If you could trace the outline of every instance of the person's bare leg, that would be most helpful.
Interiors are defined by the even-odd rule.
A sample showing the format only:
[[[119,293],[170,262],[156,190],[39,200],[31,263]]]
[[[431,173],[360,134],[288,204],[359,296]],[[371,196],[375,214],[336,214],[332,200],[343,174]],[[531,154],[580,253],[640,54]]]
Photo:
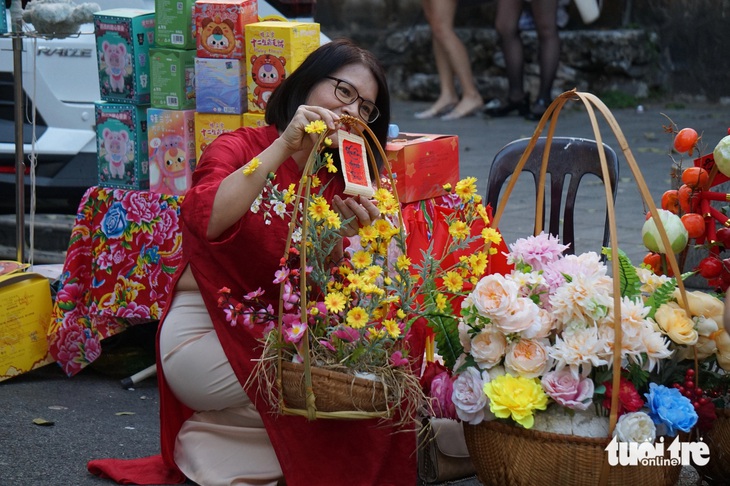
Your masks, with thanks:
[[[466,48],[454,31],[454,21],[458,0],[436,0],[431,3],[430,21],[433,35],[443,50],[445,61],[449,63],[451,72],[456,74],[461,87],[461,99],[454,109],[443,118],[454,119],[470,115],[482,108],[484,103],[474,81],[471,65]]]
[[[432,45],[435,62],[439,78],[440,88],[440,92],[439,96],[432,106],[426,110],[415,115],[418,118],[430,118],[441,115],[445,112],[451,110],[456,104],[459,101],[454,82],[454,73],[448,58],[448,55],[443,46],[440,39],[436,34],[436,30],[435,25],[442,21],[437,18],[440,5],[445,0],[422,0],[422,6],[425,16],[431,27],[432,33]],[[446,2],[450,4],[450,0]]]

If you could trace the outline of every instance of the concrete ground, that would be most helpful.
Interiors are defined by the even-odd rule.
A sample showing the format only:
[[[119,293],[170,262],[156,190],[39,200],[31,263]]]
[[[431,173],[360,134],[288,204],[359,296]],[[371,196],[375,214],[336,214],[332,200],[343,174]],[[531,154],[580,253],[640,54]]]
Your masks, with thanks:
[[[110,484],[87,473],[85,466],[89,459],[108,457],[132,458],[158,453],[158,393],[154,378],[143,381],[132,390],[123,390],[118,377],[102,373],[92,367],[69,379],[54,365],[48,365],[0,384],[0,486],[88,486]],[[662,128],[671,119],[680,127],[692,127],[703,134],[703,153],[709,152],[730,128],[730,107],[715,105],[681,105],[645,104],[641,113],[633,108],[613,111],[656,201],[670,186],[670,150],[672,139]],[[413,119],[413,114],[426,108],[426,103],[394,101],[393,121],[403,132],[455,134],[459,136],[460,166],[461,175],[478,177],[480,191],[484,193],[488,173],[493,157],[502,146],[515,139],[531,136],[536,124],[515,116],[501,119],[490,119],[479,116],[453,121]],[[640,236],[645,209],[624,159],[620,156],[621,162],[616,209],[618,220],[619,245],[638,264],[645,253]],[[603,193],[599,186],[589,184],[584,196],[578,203],[580,210],[576,245],[579,251],[598,250],[603,232]],[[533,206],[532,191],[519,183],[510,199],[500,226],[508,242],[531,233],[528,211]],[[557,125],[556,135],[594,138],[586,114],[576,103],[575,108],[565,109]],[[678,485],[696,484],[697,476],[687,467]],[[609,129],[602,123],[604,141],[620,152]],[[135,344],[148,346],[152,338],[142,333]],[[39,418],[52,421],[53,425],[37,425],[32,421]],[[105,350],[101,359],[114,355],[114,349]]]

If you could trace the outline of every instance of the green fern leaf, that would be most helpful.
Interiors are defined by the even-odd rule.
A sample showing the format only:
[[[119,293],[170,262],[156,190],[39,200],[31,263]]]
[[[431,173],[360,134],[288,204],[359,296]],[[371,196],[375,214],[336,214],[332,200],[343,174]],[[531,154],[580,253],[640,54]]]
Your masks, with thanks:
[[[635,268],[626,254],[622,250],[618,250],[620,287],[622,296],[632,298],[640,294],[641,283]]]
[[[458,328],[458,323],[456,318],[445,316],[432,316],[427,319],[429,327],[435,332],[435,340],[439,355],[443,358],[445,366],[449,369],[453,369],[456,360],[464,351],[459,339]]]
[[[676,287],[676,279],[670,279],[659,286],[651,296],[646,301],[645,305],[651,309],[647,317],[653,318],[657,309],[662,305],[672,300],[674,291]]]

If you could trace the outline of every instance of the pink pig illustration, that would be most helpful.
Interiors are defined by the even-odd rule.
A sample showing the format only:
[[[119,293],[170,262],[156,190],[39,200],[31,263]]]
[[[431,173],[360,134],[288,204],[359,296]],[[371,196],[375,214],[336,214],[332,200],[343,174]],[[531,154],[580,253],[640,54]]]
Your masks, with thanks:
[[[124,80],[124,73],[126,62],[127,51],[126,47],[123,43],[115,44],[111,44],[107,41],[103,41],[102,47],[104,54],[104,58],[106,62],[106,72],[109,76],[110,89],[113,91],[123,92],[125,87]]]
[[[103,144],[106,150],[106,158],[109,164],[110,178],[118,177],[123,180],[125,173],[125,165],[128,149],[128,143],[129,137],[126,131],[113,131],[106,127],[102,132],[103,140]]]

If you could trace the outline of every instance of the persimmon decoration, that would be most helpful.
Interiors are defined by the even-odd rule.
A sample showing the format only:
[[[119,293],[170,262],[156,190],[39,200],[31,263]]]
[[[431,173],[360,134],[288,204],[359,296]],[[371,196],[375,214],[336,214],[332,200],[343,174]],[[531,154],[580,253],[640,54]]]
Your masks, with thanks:
[[[683,184],[678,190],[678,199],[681,210],[686,213],[694,212],[698,212],[700,209],[700,199],[698,195],[694,189],[687,184]]]
[[[681,216],[681,220],[683,224],[687,231],[689,238],[695,239],[700,238],[705,235],[705,220],[700,214],[696,213],[687,213]]]
[[[707,189],[709,184],[709,174],[703,167],[688,167],[683,171],[681,181],[694,190],[700,190]]]
[[[676,135],[674,141],[674,147],[677,152],[682,153],[688,153],[690,156],[694,149],[699,138],[698,133],[694,129],[690,128],[682,128]]]
[[[678,214],[680,208],[678,198],[678,190],[672,189],[673,190],[668,190],[662,195],[661,202],[661,208],[669,211],[675,214]]]

